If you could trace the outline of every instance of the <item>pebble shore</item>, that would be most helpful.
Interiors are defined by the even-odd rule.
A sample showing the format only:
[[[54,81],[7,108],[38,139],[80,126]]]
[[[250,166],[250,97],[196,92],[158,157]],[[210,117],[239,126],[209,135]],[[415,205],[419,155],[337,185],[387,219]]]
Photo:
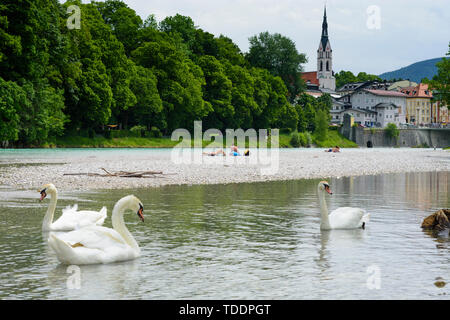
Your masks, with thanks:
[[[26,157],[11,155],[3,156],[0,152],[0,187],[5,188],[12,188],[20,190],[36,190],[46,183],[53,183],[62,191],[118,189],[157,187],[169,185],[218,184],[301,179],[369,175],[386,173],[419,172],[450,171],[450,152],[445,150],[396,148],[369,149],[361,148],[359,149],[344,149],[339,153],[328,153],[321,149],[279,149],[269,158],[273,171],[263,172],[268,166],[267,158],[262,158],[255,152],[251,153],[250,157],[208,156],[197,153],[195,158],[184,157],[173,153],[171,149],[163,150],[135,149],[104,152],[100,149],[87,152],[79,152],[49,151],[44,157],[39,155]],[[65,175],[63,174],[96,173],[103,174],[102,167],[110,172],[125,171],[162,171],[164,175],[156,175],[150,178],[97,177],[82,175]]]

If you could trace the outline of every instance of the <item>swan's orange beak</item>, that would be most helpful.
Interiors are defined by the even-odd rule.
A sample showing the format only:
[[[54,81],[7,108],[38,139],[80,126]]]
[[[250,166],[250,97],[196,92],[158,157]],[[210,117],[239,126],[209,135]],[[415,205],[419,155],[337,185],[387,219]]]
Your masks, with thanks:
[[[137,214],[141,220],[143,222],[144,222],[143,207],[140,203],[140,207],[137,213]]]
[[[40,191],[40,196],[41,194],[40,201],[42,201],[47,196],[46,191],[46,189],[42,189],[44,190]]]
[[[325,185],[325,189],[331,196],[332,194],[332,193],[330,189],[329,185]]]

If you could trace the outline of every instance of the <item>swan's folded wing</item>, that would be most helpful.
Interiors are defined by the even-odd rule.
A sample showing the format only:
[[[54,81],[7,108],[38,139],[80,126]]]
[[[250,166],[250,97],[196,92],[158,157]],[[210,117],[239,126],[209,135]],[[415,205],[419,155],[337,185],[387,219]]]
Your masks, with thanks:
[[[100,212],[94,211],[79,211],[75,214],[73,216],[76,222],[76,228],[79,228],[94,224],[100,225],[103,224],[103,223],[107,216],[106,209],[106,207],[103,207]]]
[[[59,238],[69,244],[73,247],[82,246],[86,248],[97,249],[103,250],[108,248],[126,246],[126,242],[123,240],[122,236],[113,229],[99,226],[93,226],[91,227],[87,227],[80,229],[67,233],[60,235]]]
[[[72,207],[67,207],[63,210],[63,214],[53,224],[54,228],[63,230],[66,229],[72,230],[95,224],[102,224],[106,218],[106,207],[102,208],[101,212],[93,211],[77,211],[78,208],[76,204]]]
[[[362,224],[362,220],[366,213],[366,211],[360,208],[348,207],[340,207],[330,213],[329,217],[331,225],[335,228],[359,228]]]
[[[72,206],[68,205],[66,208],[62,209],[63,216],[66,213],[70,213],[78,211],[78,206],[79,205],[75,204]]]

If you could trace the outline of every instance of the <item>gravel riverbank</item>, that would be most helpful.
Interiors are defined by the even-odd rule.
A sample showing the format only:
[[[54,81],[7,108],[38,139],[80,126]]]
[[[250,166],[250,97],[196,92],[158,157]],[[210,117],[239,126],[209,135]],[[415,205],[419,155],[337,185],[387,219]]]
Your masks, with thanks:
[[[9,150],[0,150],[0,186],[23,190],[36,190],[46,183],[54,183],[61,191],[153,187],[174,184],[213,184],[234,183],[311,178],[321,178],[347,176],[370,175],[385,173],[438,171],[450,171],[450,151],[426,149],[408,149],[404,148],[394,149],[344,149],[339,153],[328,153],[321,149],[279,149],[269,158],[261,158],[255,151],[248,157],[202,156],[200,151],[195,158],[185,158],[172,154],[172,149],[69,149]],[[94,173],[105,174],[100,168],[104,168],[110,172],[125,171],[162,171],[164,175],[157,175],[151,178],[130,178],[77,175],[63,175],[65,174]],[[268,167],[267,163],[271,164],[272,172],[263,172]],[[187,150],[187,154],[192,156],[192,151]]]

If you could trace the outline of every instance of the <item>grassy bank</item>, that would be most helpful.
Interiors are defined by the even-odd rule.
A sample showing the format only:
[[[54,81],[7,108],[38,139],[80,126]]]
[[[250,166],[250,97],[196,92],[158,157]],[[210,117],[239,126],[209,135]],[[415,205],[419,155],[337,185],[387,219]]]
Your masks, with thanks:
[[[61,137],[58,137],[49,142],[36,146],[31,146],[29,147],[46,148],[171,148],[177,145],[180,142],[173,141],[168,137],[154,138],[156,137],[120,137],[108,139],[102,136],[98,136],[91,138],[80,136],[65,136]],[[353,142],[346,139],[335,130],[329,130],[326,139],[322,141],[318,140],[315,135],[311,135],[311,140],[310,145],[313,147],[330,147],[337,146],[345,148],[359,147]],[[280,133],[279,138],[279,148],[292,148],[291,139],[291,133]],[[202,146],[205,147],[209,145],[212,141],[202,141]],[[192,147],[194,143],[192,139],[191,143]],[[248,147],[248,140],[246,143],[246,147]]]
[[[338,146],[341,148],[357,148],[358,146],[356,143],[343,137],[337,130],[329,130],[327,134],[327,138],[326,139],[322,141],[318,140],[316,136],[314,134],[313,137],[313,143],[318,147],[327,147],[325,148],[331,147]]]
[[[58,137],[55,142],[55,144],[50,144],[49,147],[68,148],[169,148],[174,146],[179,142],[173,141],[169,138],[152,138],[130,137],[113,138],[109,139],[102,137],[89,138],[77,136],[72,136],[68,137]]]

